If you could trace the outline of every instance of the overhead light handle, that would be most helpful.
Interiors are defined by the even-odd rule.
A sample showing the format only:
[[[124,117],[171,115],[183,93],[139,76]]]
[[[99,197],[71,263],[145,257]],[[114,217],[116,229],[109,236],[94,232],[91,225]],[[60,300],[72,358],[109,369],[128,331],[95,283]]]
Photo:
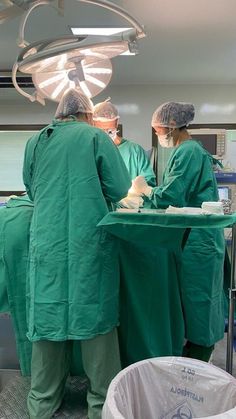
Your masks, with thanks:
[[[14,85],[14,86],[19,93],[30,100],[31,102],[35,102],[36,101],[42,104],[43,105],[45,105],[45,100],[39,95],[37,91],[32,95],[31,95],[27,93],[22,89],[20,87],[18,84],[16,76],[18,68],[18,62],[14,63],[12,70],[12,81]]]
[[[93,4],[107,9],[117,14],[125,19],[136,29],[137,33],[137,38],[142,38],[146,36],[146,34],[142,25],[134,18],[129,14],[128,14],[126,10],[119,6],[114,4],[109,1],[105,0],[76,0],[83,3],[88,3]]]
[[[136,31],[136,38],[142,38],[146,36],[143,26],[124,9],[106,0],[76,0],[79,2],[93,4],[102,7],[111,11],[117,14],[122,17],[130,23]],[[29,16],[34,9],[40,6],[46,5],[50,5],[54,8],[59,9],[52,4],[52,0],[36,0],[24,15],[20,25],[18,42],[17,43],[19,47],[23,48],[29,44],[25,41],[24,36],[25,26]]]
[[[21,21],[19,31],[19,37],[17,41],[17,45],[22,48],[23,48],[29,44],[26,40],[25,42],[24,36],[25,26],[29,16],[34,9],[40,6],[46,5],[50,5],[54,7],[56,7],[51,4],[51,0],[37,0],[39,1],[35,1],[32,5],[23,16],[23,18]]]

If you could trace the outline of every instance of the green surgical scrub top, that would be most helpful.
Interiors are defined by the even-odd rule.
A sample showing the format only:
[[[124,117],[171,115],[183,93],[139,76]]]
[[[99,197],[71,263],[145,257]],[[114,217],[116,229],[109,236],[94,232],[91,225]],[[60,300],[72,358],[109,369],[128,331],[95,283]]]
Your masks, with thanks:
[[[183,252],[182,263],[181,288],[184,314],[185,318],[185,338],[194,343],[203,346],[210,346],[224,337],[223,274],[225,243],[222,229],[203,229],[193,228],[190,234]],[[197,141],[191,139],[185,141],[173,150],[166,167],[161,185],[153,189],[151,200],[154,207],[165,208],[170,205],[180,207],[200,207],[203,201],[218,201],[218,188],[212,166],[213,158]]]
[[[18,198],[11,198],[7,203],[6,207],[0,209],[0,284],[4,283],[8,300],[11,317],[15,334],[17,350],[22,375],[30,375],[31,357],[31,344],[26,336],[27,330],[27,323],[26,319],[27,315],[26,308],[26,284],[28,261],[29,235],[30,225],[33,212],[33,204],[26,195]]]
[[[144,177],[150,186],[156,186],[156,180],[155,175],[145,151],[140,145],[126,139],[123,137],[121,142],[118,146],[118,149],[125,163],[127,169],[132,179],[133,179],[140,175]]]
[[[117,148],[103,131],[93,127],[84,122],[72,121],[55,121],[29,140],[26,147],[23,173],[25,186],[34,203],[34,211],[31,225],[29,278],[27,295],[29,324],[28,338],[33,341],[44,339],[57,341],[81,339],[88,339],[111,331],[118,323],[119,284],[118,244],[115,238],[95,226],[108,213],[109,203],[118,201],[126,196],[131,184],[129,175]]]

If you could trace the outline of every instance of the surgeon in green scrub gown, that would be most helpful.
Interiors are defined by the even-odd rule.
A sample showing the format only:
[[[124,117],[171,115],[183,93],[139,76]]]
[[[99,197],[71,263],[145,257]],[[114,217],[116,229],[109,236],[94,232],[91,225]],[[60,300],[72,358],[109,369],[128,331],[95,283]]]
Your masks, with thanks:
[[[31,388],[28,399],[28,408],[31,419],[49,419],[59,407],[63,398],[65,382],[69,372],[71,341],[80,339],[83,366],[90,383],[87,399],[89,419],[100,419],[102,408],[110,381],[120,369],[120,362],[116,327],[118,323],[119,286],[118,243],[109,234],[96,227],[99,221],[108,213],[110,205],[126,196],[131,184],[125,165],[116,147],[102,130],[92,127],[93,103],[81,92],[70,89],[61,99],[53,122],[30,139],[26,145],[23,174],[25,186],[34,204],[34,210],[31,224],[29,278],[27,297],[28,303],[28,337],[33,343],[31,368],[32,372]]]
[[[11,315],[15,336],[18,356],[22,375],[30,375],[31,355],[31,349],[32,345],[26,336],[27,331],[26,314],[26,306],[25,302],[26,284],[27,267],[29,240],[29,228],[33,211],[33,204],[27,196],[10,198],[5,207],[0,208],[0,297],[0,311],[9,311]]]
[[[156,132],[161,147],[173,147],[173,151],[168,161],[163,177],[163,181],[160,186],[153,188],[148,185],[144,178],[140,176],[133,180],[132,189],[137,193],[143,194],[148,197],[155,208],[166,208],[170,205],[177,207],[200,207],[203,201],[218,201],[218,191],[215,176],[212,168],[213,164],[213,158],[198,142],[192,139],[185,127],[194,119],[194,108],[192,104],[173,102],[168,102],[158,107],[153,115],[152,125]],[[182,355],[208,361],[216,342],[224,337],[223,273],[225,246],[223,231],[216,229],[197,229],[192,229],[183,252],[182,262],[181,289],[182,299],[185,321],[185,336],[187,340]]]
[[[119,134],[118,127],[119,117],[117,108],[109,101],[105,101],[95,105],[94,110],[93,120],[95,126],[102,129],[111,137],[112,141],[116,144],[121,155],[124,161],[131,178],[132,179],[139,175],[142,175],[150,186],[156,186],[156,180],[155,175],[152,168],[149,160],[144,149],[138,144],[134,142],[121,137]]]

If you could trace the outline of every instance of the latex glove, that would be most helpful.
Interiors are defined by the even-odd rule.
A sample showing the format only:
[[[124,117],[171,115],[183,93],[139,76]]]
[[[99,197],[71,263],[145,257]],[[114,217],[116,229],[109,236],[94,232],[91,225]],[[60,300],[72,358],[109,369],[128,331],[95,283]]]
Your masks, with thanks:
[[[17,198],[17,195],[11,195],[7,197],[5,202],[7,202],[11,199],[13,198]]]
[[[153,188],[148,185],[144,177],[142,176],[138,176],[133,180],[132,181],[132,185],[131,189],[138,194],[143,194],[147,196],[148,197],[150,196]]]
[[[120,206],[126,208],[133,209],[137,209],[143,206],[143,202],[144,202],[141,196],[133,195],[128,195],[128,196],[124,198],[120,201],[119,202]]]

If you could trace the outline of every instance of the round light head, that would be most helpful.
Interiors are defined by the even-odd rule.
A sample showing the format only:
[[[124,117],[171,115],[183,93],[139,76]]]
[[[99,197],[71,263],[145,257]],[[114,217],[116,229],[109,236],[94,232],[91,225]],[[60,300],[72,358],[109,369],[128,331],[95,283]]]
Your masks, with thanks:
[[[84,47],[80,46],[76,43],[61,44],[55,46],[54,42],[50,48],[45,40],[45,46],[39,43],[40,47],[34,44],[26,48],[21,54],[18,59],[18,67],[21,72],[31,74],[33,82],[37,90],[43,98],[48,98],[58,102],[68,88],[79,88],[90,98],[97,95],[104,90],[110,81],[112,74],[112,67],[110,59],[118,55],[127,50],[127,41],[113,42],[108,42],[96,45],[91,45]]]
[[[45,71],[33,73],[32,78],[34,84],[41,96],[45,98],[45,97],[58,102],[68,88],[79,88],[90,98],[97,95],[103,90],[104,90],[110,81],[112,74],[112,67],[110,59],[100,59],[96,62],[90,63],[85,59],[83,59],[79,62],[75,59],[79,57],[74,56],[75,61],[71,61],[68,69],[63,69],[50,72],[45,72]],[[61,60],[65,59],[61,55]]]

